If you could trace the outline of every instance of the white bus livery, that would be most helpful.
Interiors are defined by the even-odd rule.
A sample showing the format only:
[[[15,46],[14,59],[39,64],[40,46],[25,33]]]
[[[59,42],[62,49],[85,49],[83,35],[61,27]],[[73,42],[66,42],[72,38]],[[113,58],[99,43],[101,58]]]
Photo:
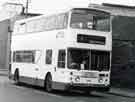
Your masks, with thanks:
[[[11,50],[11,62],[10,75],[13,80],[17,83],[21,82],[30,84],[35,85],[42,86],[49,92],[55,89],[58,90],[68,90],[75,89],[84,90],[84,92],[88,92],[92,90],[99,90],[108,91],[110,86],[110,79],[111,57],[112,45],[111,22],[111,18],[109,13],[101,10],[86,8],[73,8],[63,12],[58,13],[39,16],[22,20],[16,21],[12,37]]]

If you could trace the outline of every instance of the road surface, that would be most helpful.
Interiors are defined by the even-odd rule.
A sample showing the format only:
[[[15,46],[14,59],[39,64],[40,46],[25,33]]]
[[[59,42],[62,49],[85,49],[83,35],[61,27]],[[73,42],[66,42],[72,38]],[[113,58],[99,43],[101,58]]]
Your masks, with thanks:
[[[0,76],[0,102],[135,102],[135,98],[131,98],[127,97],[118,96],[106,93],[102,93],[94,92],[90,94],[92,95],[87,95],[83,93],[74,92],[70,93],[63,92],[59,91],[56,91],[52,93],[48,93],[44,91],[43,92],[43,88],[36,87],[28,85],[23,84],[21,85],[16,85],[5,76]]]

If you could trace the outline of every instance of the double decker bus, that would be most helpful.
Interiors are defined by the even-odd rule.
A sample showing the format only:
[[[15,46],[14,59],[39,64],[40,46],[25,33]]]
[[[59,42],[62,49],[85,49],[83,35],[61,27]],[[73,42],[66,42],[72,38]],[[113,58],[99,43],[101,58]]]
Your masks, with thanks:
[[[110,86],[110,79],[111,57],[112,45],[111,22],[111,18],[109,13],[101,10],[86,8],[73,8],[68,10],[53,14],[49,14],[17,21],[16,20],[12,37],[11,50],[11,65],[10,74],[12,79],[17,83],[21,82],[44,87],[48,92],[50,92],[55,89],[58,90],[68,90],[77,89],[85,91],[83,92],[88,92],[94,90],[101,90],[108,91]]]

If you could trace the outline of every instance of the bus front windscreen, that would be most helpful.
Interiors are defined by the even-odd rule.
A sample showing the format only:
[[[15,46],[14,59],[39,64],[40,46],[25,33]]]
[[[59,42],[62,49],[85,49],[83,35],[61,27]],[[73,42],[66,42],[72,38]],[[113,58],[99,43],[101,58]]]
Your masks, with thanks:
[[[88,70],[103,71],[109,71],[110,67],[110,52],[108,51],[101,51],[93,50],[81,49],[73,48],[69,48],[68,51],[67,62],[67,66],[69,69],[84,70]]]
[[[72,49],[68,49],[68,68],[70,69],[85,70],[89,70],[90,66],[89,65],[90,54],[90,50],[78,49],[74,49],[70,48]]]
[[[109,32],[110,30],[110,15],[107,13],[102,11],[87,9],[76,9],[72,10],[72,11],[70,23],[70,27],[72,28],[81,29],[89,29],[93,30],[102,31]]]

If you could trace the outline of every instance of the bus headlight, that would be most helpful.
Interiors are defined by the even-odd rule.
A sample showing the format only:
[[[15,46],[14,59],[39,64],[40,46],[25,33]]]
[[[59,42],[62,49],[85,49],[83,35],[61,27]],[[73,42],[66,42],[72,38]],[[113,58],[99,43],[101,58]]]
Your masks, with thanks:
[[[78,75],[75,79],[76,82],[79,82],[80,81],[80,77]]]
[[[106,78],[105,83],[106,87],[108,84],[108,80]]]
[[[103,82],[103,79],[101,78],[99,78],[98,82],[101,83]]]

